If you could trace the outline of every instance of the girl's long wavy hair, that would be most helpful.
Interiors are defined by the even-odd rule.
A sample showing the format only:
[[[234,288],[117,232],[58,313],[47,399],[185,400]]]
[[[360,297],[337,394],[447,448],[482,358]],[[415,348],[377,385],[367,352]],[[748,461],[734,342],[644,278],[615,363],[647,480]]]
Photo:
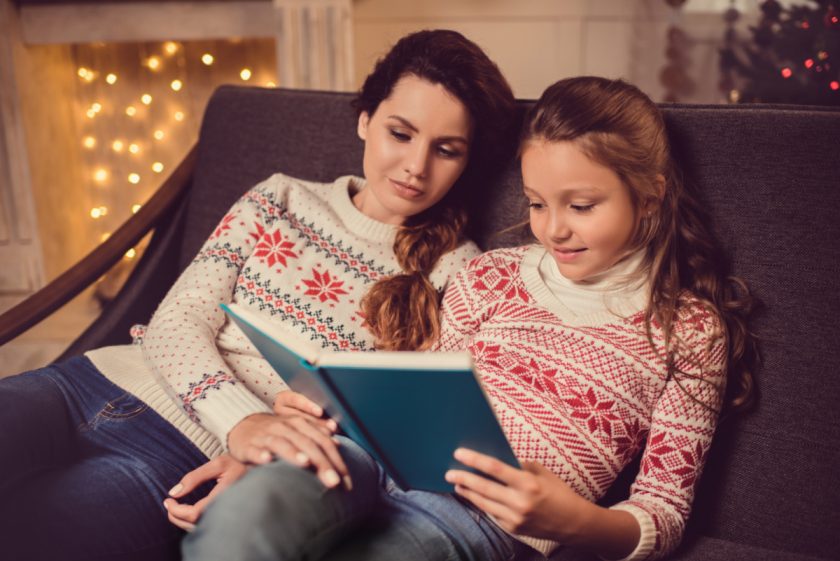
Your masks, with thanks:
[[[637,88],[622,81],[593,77],[578,77],[559,81],[547,89],[529,113],[521,134],[521,147],[535,141],[573,142],[591,159],[613,170],[629,189],[638,220],[630,246],[635,250],[646,248],[645,264],[651,291],[645,315],[645,330],[652,345],[651,322],[658,323],[662,330],[669,376],[678,374],[674,365],[675,341],[673,326],[687,290],[720,320],[727,351],[727,402],[736,409],[748,405],[754,396],[753,371],[758,359],[756,337],[748,330],[748,320],[754,306],[751,295],[742,279],[728,275],[727,260],[708,226],[709,221],[698,200],[687,188],[675,163],[672,159],[663,116],[652,100]]]
[[[398,230],[393,248],[403,273],[384,278],[372,285],[361,302],[362,312],[381,350],[416,350],[428,348],[439,335],[439,312],[440,296],[427,277],[441,256],[464,242],[467,217],[465,206],[488,175],[496,172],[512,153],[515,136],[514,130],[515,102],[511,89],[498,68],[479,47],[459,33],[449,30],[425,30],[405,36],[379,61],[365,81],[353,103],[354,109],[372,116],[382,101],[388,98],[399,79],[411,75],[442,86],[463,103],[471,115],[473,131],[465,170],[445,197],[434,206],[408,219]]]

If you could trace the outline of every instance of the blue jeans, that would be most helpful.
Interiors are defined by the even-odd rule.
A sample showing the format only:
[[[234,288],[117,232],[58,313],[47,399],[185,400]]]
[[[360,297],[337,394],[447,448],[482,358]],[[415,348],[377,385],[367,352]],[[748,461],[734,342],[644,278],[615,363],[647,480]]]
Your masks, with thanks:
[[[509,561],[519,550],[517,542],[471,505],[452,495],[400,490],[369,455],[351,440],[339,436],[341,444],[339,448],[351,474],[353,485],[351,492],[341,487],[327,490],[312,472],[282,461],[253,469],[212,503],[200,521],[195,531],[183,541],[184,560],[209,561],[295,561],[320,559],[338,561],[451,560]]]
[[[184,533],[168,522],[162,502],[167,492],[184,474],[207,461],[206,457],[176,429],[145,404],[110,382],[83,356],[62,363],[0,380],[0,553],[1,559],[18,560],[104,561],[179,560],[179,543]],[[192,503],[210,490],[205,487],[187,499]]]

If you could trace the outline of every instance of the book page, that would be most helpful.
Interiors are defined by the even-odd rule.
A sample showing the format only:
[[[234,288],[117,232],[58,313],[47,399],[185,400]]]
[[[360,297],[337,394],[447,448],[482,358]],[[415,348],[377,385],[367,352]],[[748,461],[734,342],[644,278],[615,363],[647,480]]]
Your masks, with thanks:
[[[300,336],[285,329],[278,323],[273,322],[264,317],[235,304],[226,305],[222,303],[221,308],[232,317],[248,324],[291,353],[311,364],[317,364],[319,355],[321,351],[320,347],[304,340]]]

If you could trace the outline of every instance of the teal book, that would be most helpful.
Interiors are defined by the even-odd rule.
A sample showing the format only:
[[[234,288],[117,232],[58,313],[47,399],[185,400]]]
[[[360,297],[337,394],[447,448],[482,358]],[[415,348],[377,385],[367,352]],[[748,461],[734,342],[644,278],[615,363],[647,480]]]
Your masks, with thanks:
[[[402,490],[414,489],[438,492],[452,492],[454,487],[443,478],[449,468],[468,469],[454,459],[453,452],[460,446],[487,454],[515,467],[519,466],[478,378],[474,373],[470,353],[327,351],[263,317],[234,304],[223,306],[224,310],[289,386],[323,407],[329,416],[337,422],[344,433],[368,451]]]

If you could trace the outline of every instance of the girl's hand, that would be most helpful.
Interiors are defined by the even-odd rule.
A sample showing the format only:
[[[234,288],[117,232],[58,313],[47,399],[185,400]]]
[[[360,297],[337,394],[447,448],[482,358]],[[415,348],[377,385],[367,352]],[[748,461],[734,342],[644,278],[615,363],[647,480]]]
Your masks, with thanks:
[[[329,488],[335,487],[343,480],[347,488],[351,487],[349,472],[339,452],[331,430],[325,425],[324,421],[305,414],[277,415],[259,413],[248,416],[237,424],[228,435],[228,448],[231,455],[240,462],[259,464],[269,463],[276,456],[301,467],[314,469],[325,486]]]
[[[246,464],[238,461],[229,454],[223,454],[184,475],[180,482],[169,491],[170,498],[165,499],[163,504],[168,512],[168,518],[173,524],[186,531],[192,531],[196,523],[210,502],[221,492],[244,475],[249,468]],[[179,503],[176,499],[186,495],[205,482],[216,479],[216,484],[207,496],[197,501],[194,505]]]
[[[489,456],[465,449],[458,449],[453,456],[460,462],[496,479],[496,482],[481,475],[463,470],[451,470],[446,473],[446,481],[455,484],[455,491],[488,514],[492,515],[502,528],[509,532],[534,537],[551,539],[563,543],[574,541],[593,505],[578,495],[563,481],[540,464],[533,462],[525,462],[522,469],[517,469]]]

